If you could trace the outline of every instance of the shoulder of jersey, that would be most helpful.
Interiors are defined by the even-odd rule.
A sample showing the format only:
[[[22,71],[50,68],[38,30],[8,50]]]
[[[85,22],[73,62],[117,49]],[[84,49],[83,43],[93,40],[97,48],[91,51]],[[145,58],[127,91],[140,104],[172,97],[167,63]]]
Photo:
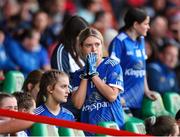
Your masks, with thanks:
[[[67,109],[63,107],[62,108],[62,112],[65,113],[66,113],[73,116],[72,112]]]
[[[37,116],[38,115],[42,113],[43,111],[44,113],[44,109],[45,110],[43,106],[42,105],[38,107],[34,110],[34,112]]]
[[[121,41],[125,40],[128,36],[124,33],[123,32],[121,33],[117,36],[117,40],[118,39]]]
[[[109,65],[114,66],[120,63],[116,60],[111,58],[108,58],[105,62],[106,65]]]

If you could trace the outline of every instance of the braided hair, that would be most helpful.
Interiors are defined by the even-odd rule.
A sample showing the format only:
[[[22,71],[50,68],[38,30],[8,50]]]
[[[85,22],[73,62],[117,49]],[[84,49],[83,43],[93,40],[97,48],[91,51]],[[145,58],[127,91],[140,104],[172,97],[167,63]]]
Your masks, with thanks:
[[[48,98],[48,86],[52,86],[52,88],[54,88],[59,78],[60,77],[64,77],[64,76],[68,77],[69,76],[65,73],[58,70],[52,70],[45,72],[42,76],[40,83],[40,89],[37,96],[37,101],[36,99],[37,106],[39,106],[44,103],[45,103],[47,98]]]

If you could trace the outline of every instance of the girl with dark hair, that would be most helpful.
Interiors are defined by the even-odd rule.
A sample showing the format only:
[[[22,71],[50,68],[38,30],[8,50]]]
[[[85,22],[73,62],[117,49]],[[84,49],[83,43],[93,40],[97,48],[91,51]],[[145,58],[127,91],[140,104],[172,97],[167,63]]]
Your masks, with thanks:
[[[134,116],[141,117],[141,107],[144,94],[149,98],[155,100],[156,98],[154,92],[150,91],[148,87],[146,78],[145,73],[146,73],[145,68],[145,59],[147,58],[145,53],[144,42],[144,35],[145,37],[149,28],[149,23],[150,19],[149,17],[143,10],[136,8],[132,8],[127,11],[124,18],[125,26],[121,28],[119,33],[113,40],[110,45],[109,52],[109,56],[110,54],[111,58],[115,59],[119,62],[121,66],[123,71],[124,91],[122,94],[121,98],[121,102],[122,102],[124,107],[129,107],[132,112]]]
[[[31,94],[31,95],[34,99],[35,100],[36,100],[38,92],[39,92],[39,86],[41,78],[43,74],[43,71],[41,70],[32,70],[34,71],[30,72],[24,82],[22,89],[23,91]]]
[[[151,117],[146,119],[145,122],[146,133],[149,135],[160,136],[178,136],[179,134],[179,129],[177,124],[174,118],[173,118],[169,116],[161,116],[157,117],[153,116]]]
[[[84,63],[80,56],[78,49],[79,49],[77,42],[77,37],[80,31],[87,27],[88,25],[88,23],[81,17],[77,16],[73,16],[66,22],[60,35],[60,43],[55,49],[52,55],[51,61],[51,65],[53,69],[57,69],[61,71],[65,72],[70,75],[70,82],[71,80],[71,74],[73,73],[84,66]],[[77,120],[80,117],[79,110],[75,109],[71,101],[71,95],[70,93],[67,103],[63,104],[64,107],[72,111]],[[70,87],[69,86],[71,92],[71,85]]]
[[[77,39],[79,32],[88,26],[88,23],[81,17],[77,16],[73,16],[66,22],[60,35],[60,43],[55,49],[52,55],[51,62],[51,64],[52,68],[60,70],[69,74],[74,72],[83,66],[83,62],[80,58],[80,55],[78,54]]]

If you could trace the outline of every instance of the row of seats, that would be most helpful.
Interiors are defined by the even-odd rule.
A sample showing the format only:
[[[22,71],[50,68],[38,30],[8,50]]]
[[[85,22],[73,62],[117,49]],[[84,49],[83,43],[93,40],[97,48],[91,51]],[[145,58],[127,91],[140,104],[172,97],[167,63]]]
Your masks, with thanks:
[[[175,116],[177,112],[180,108],[180,95],[178,93],[172,92],[167,92],[162,95],[162,96],[158,93],[156,93],[157,100],[153,101],[149,99],[146,96],[143,101],[142,112],[144,118],[150,117],[151,116],[155,116],[166,115]]]
[[[162,115],[171,115],[175,116],[176,112],[180,109],[180,105],[177,104],[180,104],[180,98],[179,94],[171,92],[167,92],[162,96],[162,98],[160,94],[156,93],[157,99],[156,101],[153,101],[145,97],[143,101],[142,113],[144,117],[145,118],[146,118],[153,115],[157,116]],[[24,77],[22,73],[18,71],[10,71],[5,74],[5,79],[2,84],[2,89],[0,90],[10,93],[12,93],[16,91],[20,91],[22,87],[24,81]]]
[[[44,124],[36,123],[32,126],[32,127],[30,131],[32,136],[78,136],[85,137],[85,135],[83,131],[82,130],[78,130],[70,128],[59,127],[58,129],[54,126]],[[135,121],[131,122],[131,121],[126,122],[125,126],[125,130],[132,132],[141,134],[145,134],[145,127],[143,121],[142,121],[138,119],[132,119]],[[118,125],[114,122],[110,122],[112,121],[108,122],[101,122],[97,125],[103,127],[110,128],[114,129],[119,130],[119,129]],[[109,135],[97,134],[95,135],[98,136],[107,136]]]
[[[169,115],[174,117],[179,109],[180,109],[180,96],[178,93],[172,92],[167,92],[161,96],[159,93],[156,93],[157,100],[154,101],[146,97],[144,97],[143,101],[142,110],[142,114],[144,119],[150,117],[150,116],[154,116]],[[126,114],[125,115],[125,127],[124,125],[125,130],[130,131],[136,133],[142,134],[146,134],[144,122],[143,120],[133,117],[131,117]]]
[[[167,92],[162,96],[158,93],[156,93],[157,99],[156,101],[153,101],[145,97],[143,101],[142,112],[143,117],[144,119],[150,116],[154,116],[167,115],[175,116],[176,112],[180,109],[180,95],[176,93],[172,92]],[[5,79],[2,84],[2,89],[0,90],[10,93],[12,93],[16,91],[20,91],[22,87],[24,81],[24,77],[22,73],[18,71],[10,71],[5,74]],[[124,128],[129,131],[142,134],[145,134],[145,130],[144,121],[140,119],[133,117],[131,117],[124,113],[125,117],[125,124]],[[51,129],[46,127],[48,125],[40,124],[35,124],[32,129],[42,129],[40,130],[32,130],[32,133],[37,136],[45,136],[50,133],[54,133],[52,132],[44,132],[49,130],[47,129]],[[74,136],[78,134],[80,136],[84,136],[84,135],[83,131],[66,128],[59,128],[59,135],[64,136]],[[112,122],[101,122],[103,123],[99,123],[99,125],[105,127],[118,129],[118,127],[116,123]],[[54,134],[50,134],[51,136],[55,136]],[[53,132],[56,133],[58,132]]]
[[[83,137],[85,136],[83,131],[81,130],[79,130],[68,128],[61,127],[59,129],[58,127],[58,132],[56,127],[55,129],[55,126],[51,126],[44,124],[36,123],[32,126],[31,131],[31,135],[34,136],[83,136]],[[134,117],[128,116],[128,115],[124,113],[125,117],[125,127],[124,125],[125,130],[136,133],[142,134],[146,134],[145,129],[144,121],[140,119]],[[110,128],[114,129],[119,130],[119,128],[117,124],[114,122],[111,121],[107,122],[102,122],[98,123],[98,126],[107,127],[105,128]],[[96,134],[96,136],[108,136],[106,135],[100,134]]]

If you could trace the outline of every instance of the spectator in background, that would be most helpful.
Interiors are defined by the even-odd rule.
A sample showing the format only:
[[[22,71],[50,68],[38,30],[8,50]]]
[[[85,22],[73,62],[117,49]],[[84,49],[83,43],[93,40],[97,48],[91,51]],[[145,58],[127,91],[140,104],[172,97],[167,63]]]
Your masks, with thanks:
[[[166,18],[162,16],[157,16],[153,18],[150,24],[150,38],[158,48],[162,47],[164,44],[166,38],[167,38],[168,22]]]
[[[152,43],[147,40],[145,40],[145,51],[146,49],[147,58],[146,62],[147,64],[157,60],[158,58],[158,53],[159,51],[157,46],[156,48],[153,44],[152,46]]]
[[[25,79],[24,83],[22,87],[22,90],[27,93],[31,94],[31,95],[34,99],[36,102],[37,95],[39,91],[39,86],[41,78],[43,74],[43,71],[41,70],[34,70],[28,74],[26,79]]]
[[[71,13],[69,13],[66,9],[66,0],[51,0],[48,2],[50,2],[48,6],[48,12],[50,19],[50,23],[49,30],[50,28],[50,33],[53,34],[54,40],[55,40],[59,38],[59,34],[61,31],[65,22],[72,16]]]
[[[152,18],[156,17],[154,16],[158,16],[161,15],[159,16],[165,15],[166,10],[168,1],[164,0],[158,0],[160,1],[154,0],[150,0],[152,1],[148,1],[148,6],[146,8],[147,14]]]
[[[19,40],[18,42],[16,41],[11,38],[7,38],[5,42],[5,45],[9,45],[7,47],[7,51],[11,58],[19,67],[21,72],[25,75],[25,77],[32,71],[36,69],[39,69],[48,70],[51,68],[47,52],[39,43],[40,37],[40,33],[34,29],[25,29],[20,35],[18,38],[19,38]]]
[[[149,26],[150,17],[142,10],[138,8],[130,8],[125,15],[124,22],[125,20],[125,25],[122,29],[121,27],[119,34],[115,37],[111,43],[109,50],[109,53],[110,57],[116,60],[120,63],[121,66],[123,71],[124,91],[121,96],[121,100],[123,104],[124,108],[130,108],[131,111],[134,116],[142,118],[141,110],[142,102],[144,95],[153,100],[157,99],[156,98],[154,92],[150,90],[147,84],[146,75],[146,71],[145,69],[146,63],[145,61],[147,57],[145,53],[145,49],[144,36],[146,36],[147,32],[150,27]]]
[[[177,12],[172,15],[171,15],[169,23],[169,25],[170,31],[169,29],[171,36],[171,38],[174,39],[174,40],[178,45],[180,49],[180,11],[177,11]]]
[[[120,94],[123,90],[123,86],[122,71],[119,63],[115,60],[109,58],[103,59],[102,56],[102,47],[104,43],[103,37],[99,31],[93,28],[86,28],[80,32],[79,37],[80,50],[82,55],[86,61],[85,67],[81,69],[76,71],[72,80],[73,89],[72,96],[72,100],[76,108],[81,109],[81,122],[93,124],[97,124],[104,121],[115,121],[121,129],[124,123],[124,118],[121,104],[120,103]],[[93,134],[87,133],[88,136]]]
[[[17,15],[20,10],[20,8],[19,4],[17,0],[5,0],[4,4],[2,8],[2,17],[1,24],[2,22],[1,26],[3,23],[3,27],[7,22],[12,16]]]
[[[148,64],[147,69],[147,76],[148,84],[151,90],[155,90],[160,93],[162,94],[169,91],[176,92],[180,92],[180,90],[178,84],[176,75],[174,70],[173,70],[177,64],[178,58],[178,48],[174,45],[170,43],[167,43],[167,44],[163,46],[159,54],[159,61],[153,62]]]
[[[40,40],[40,44],[46,48],[47,50],[49,47],[53,42],[53,36],[49,30],[48,31],[49,23],[49,17],[47,13],[43,11],[39,11],[35,13],[33,18],[32,23],[33,28],[35,28],[40,34],[41,35]]]
[[[0,70],[4,71],[13,70],[14,70],[18,69],[18,67],[12,60],[7,53],[6,48],[4,44],[5,36],[4,32],[1,30],[0,31]]]
[[[92,24],[94,21],[95,17],[95,13],[101,10],[102,8],[102,1],[100,0],[81,0],[81,4],[82,6],[79,10],[77,14],[83,18],[90,24]]]
[[[11,70],[12,68],[12,70],[18,68],[15,63],[11,60],[7,54],[4,43],[5,37],[5,35],[3,31],[1,29],[0,31],[0,81],[4,80],[5,79],[4,72],[5,71]],[[1,82],[0,84],[2,84]]]
[[[158,58],[159,49],[166,43],[167,38],[168,22],[166,18],[162,16],[157,16],[153,18],[150,24],[150,30],[149,32],[146,40],[152,50],[153,53],[152,54],[151,59],[148,60],[151,62],[157,60]]]
[[[146,133],[149,135],[158,136],[178,136],[179,134],[179,129],[177,124],[174,118],[173,118],[169,116],[161,116],[157,117],[153,116],[151,117],[146,119],[145,122]]]
[[[125,0],[117,0],[119,1],[115,0],[110,0],[109,3],[110,3],[112,8],[113,14],[115,18],[118,23],[121,22],[122,17],[123,15],[124,9],[128,8],[126,6],[127,1]]]
[[[170,20],[169,25],[170,31],[169,29],[170,33],[170,38],[172,42],[178,46],[179,53],[180,51],[180,10],[179,10],[175,13],[170,15]],[[178,63],[175,69],[178,80],[178,84],[180,85],[180,54],[178,58]]]
[[[110,13],[103,10],[101,10],[95,13],[95,19],[92,25],[92,26],[100,31],[103,36],[104,40],[103,52],[103,56],[106,57],[108,56],[108,47],[113,38],[119,33],[114,29],[113,30],[112,21],[112,17]]]

